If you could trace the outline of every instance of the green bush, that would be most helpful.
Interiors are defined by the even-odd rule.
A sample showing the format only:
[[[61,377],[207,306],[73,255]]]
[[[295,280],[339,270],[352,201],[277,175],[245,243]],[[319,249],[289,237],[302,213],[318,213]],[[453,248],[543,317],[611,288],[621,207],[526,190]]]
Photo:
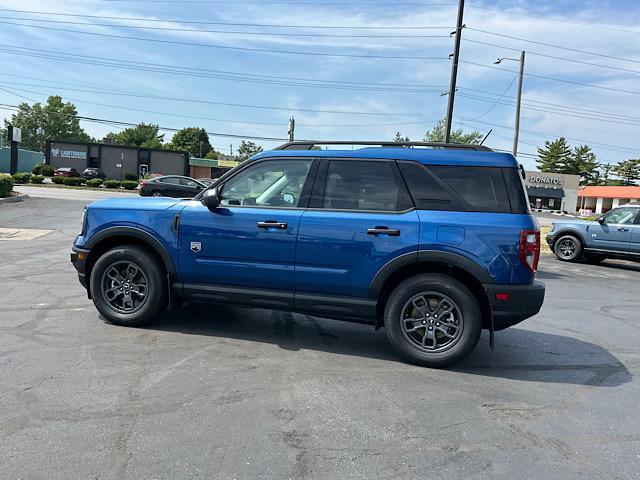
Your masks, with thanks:
[[[32,174],[42,176],[53,176],[54,170],[54,168],[50,165],[44,163],[40,163],[35,165],[32,171]]]
[[[104,186],[107,188],[119,188],[121,184],[121,182],[117,180],[108,180],[104,181]]]
[[[103,184],[103,180],[98,178],[94,178],[96,179],[91,179],[87,180],[87,185],[90,187],[95,187],[93,188],[99,187]]]
[[[63,184],[67,186],[79,186],[83,184],[85,180],[81,178],[77,177],[64,177]]]
[[[52,182],[55,184],[63,184],[66,177],[58,176],[54,176],[56,177],[52,177]]]
[[[15,184],[24,184],[29,183],[30,179],[32,175],[31,173],[22,172],[20,173],[16,173],[12,175],[14,183]]]
[[[130,172],[126,172],[125,175],[125,179],[129,181],[137,181],[138,179],[138,175],[134,173]]]
[[[126,181],[121,182],[121,186],[127,190],[134,190],[138,185],[138,183],[139,182],[126,180]]]
[[[36,184],[42,184],[44,181],[44,176],[40,175],[33,175],[31,178],[31,183]]]
[[[14,182],[12,176],[4,174],[0,174],[0,198],[2,198],[10,196],[13,189]]]

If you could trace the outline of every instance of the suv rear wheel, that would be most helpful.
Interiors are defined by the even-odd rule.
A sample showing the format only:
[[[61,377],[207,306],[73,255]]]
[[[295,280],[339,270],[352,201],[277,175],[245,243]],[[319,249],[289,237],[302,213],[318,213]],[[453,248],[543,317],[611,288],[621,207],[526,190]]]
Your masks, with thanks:
[[[389,341],[399,354],[412,363],[429,367],[442,367],[450,365],[463,359],[474,349],[480,337],[482,321],[480,308],[474,296],[465,285],[451,277],[443,274],[420,274],[404,281],[392,292],[385,308],[385,327]]]
[[[557,239],[554,246],[554,252],[557,258],[562,261],[574,262],[581,258],[582,252],[582,245],[579,239],[571,235],[566,235]]]
[[[167,304],[168,293],[164,275],[164,268],[159,259],[145,249],[134,245],[126,245],[108,250],[98,259],[91,272],[90,285],[92,297],[95,305],[99,312],[111,323],[124,326],[140,326],[152,320],[163,311]]]

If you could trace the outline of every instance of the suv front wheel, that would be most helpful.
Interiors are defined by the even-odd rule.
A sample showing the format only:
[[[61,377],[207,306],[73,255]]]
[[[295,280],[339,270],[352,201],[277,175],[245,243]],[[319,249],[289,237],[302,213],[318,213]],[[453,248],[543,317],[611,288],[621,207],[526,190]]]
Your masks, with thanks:
[[[160,260],[146,249],[132,245],[126,245],[119,247],[113,248],[104,253],[97,261],[91,272],[90,285],[92,298],[96,307],[103,317],[111,323],[124,326],[140,326],[152,320],[163,311],[167,304],[168,295],[166,281],[164,277],[164,268]]]
[[[429,367],[442,367],[450,365],[463,359],[474,349],[480,337],[482,322],[481,311],[474,296],[465,285],[450,276],[435,273],[417,275],[404,281],[394,289],[388,300],[385,310],[385,327],[389,341],[399,354],[412,363]]]

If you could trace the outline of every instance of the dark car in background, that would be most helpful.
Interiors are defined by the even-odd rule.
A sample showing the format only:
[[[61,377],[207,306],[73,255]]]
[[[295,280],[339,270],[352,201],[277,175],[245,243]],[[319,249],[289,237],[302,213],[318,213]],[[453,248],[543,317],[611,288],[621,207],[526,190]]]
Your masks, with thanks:
[[[139,195],[144,196],[187,198],[192,198],[206,188],[206,185],[192,178],[183,176],[175,176],[163,176],[141,181],[140,184]]]
[[[71,177],[80,177],[80,173],[74,168],[66,167],[62,167],[57,169],[54,171],[54,176]]]
[[[89,179],[100,179],[104,180],[106,177],[104,173],[101,169],[97,168],[86,168],[82,173],[82,178]]]

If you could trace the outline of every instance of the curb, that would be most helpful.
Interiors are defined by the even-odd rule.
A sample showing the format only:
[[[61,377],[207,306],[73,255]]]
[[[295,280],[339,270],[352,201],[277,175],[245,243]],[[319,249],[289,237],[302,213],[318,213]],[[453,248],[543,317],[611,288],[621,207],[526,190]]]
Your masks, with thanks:
[[[29,194],[19,193],[15,192],[18,194],[10,197],[2,198],[0,198],[0,204],[9,203],[17,203],[22,201],[27,198],[29,198]]]

